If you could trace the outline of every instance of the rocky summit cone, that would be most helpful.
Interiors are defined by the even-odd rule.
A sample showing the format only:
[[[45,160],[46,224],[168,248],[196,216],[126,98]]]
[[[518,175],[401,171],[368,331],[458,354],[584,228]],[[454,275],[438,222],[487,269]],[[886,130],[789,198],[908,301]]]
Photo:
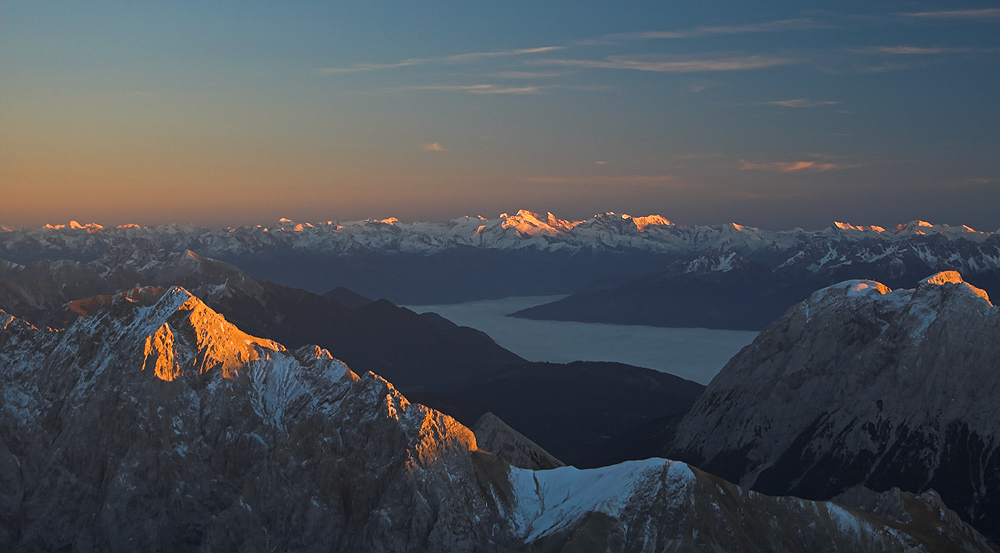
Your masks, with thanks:
[[[787,494],[825,500],[859,485],[880,491],[895,487],[915,493],[936,489],[944,503],[994,539],[1000,538],[1000,430],[996,424],[1000,417],[1000,309],[990,303],[987,293],[963,281],[958,272],[942,272],[920,282],[915,289],[892,290],[877,281],[851,280],[818,291],[773,323],[723,368],[679,425],[671,454],[740,484],[771,494]]]

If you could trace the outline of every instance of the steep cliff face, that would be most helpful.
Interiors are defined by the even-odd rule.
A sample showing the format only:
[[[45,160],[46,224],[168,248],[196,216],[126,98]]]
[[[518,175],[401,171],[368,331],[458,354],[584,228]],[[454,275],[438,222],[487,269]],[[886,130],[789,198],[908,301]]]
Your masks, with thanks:
[[[565,466],[563,462],[511,427],[491,412],[487,412],[480,417],[472,427],[479,447],[483,450],[495,454],[513,467],[535,470],[545,470]]]
[[[474,434],[449,416],[408,401],[386,381],[371,372],[359,377],[323,349],[307,346],[291,352],[275,342],[243,333],[182,288],[113,297],[107,306],[61,331],[40,329],[0,311],[0,394],[0,549],[7,551],[255,551],[300,550],[459,551],[619,549],[634,550],[925,550],[929,543],[898,523],[830,503],[767,496],[740,488],[677,462],[655,459],[590,470],[565,467],[544,471],[518,469],[479,449]],[[953,550],[989,550],[990,544],[960,524],[938,536]]]
[[[116,297],[109,309],[60,332],[37,329],[7,315],[3,323],[3,462],[19,469],[8,473],[11,500],[5,503],[6,550],[154,550],[175,551],[222,549],[247,545],[252,550],[271,551],[277,544],[291,548],[390,550],[461,549],[474,543],[489,547],[493,534],[509,536],[488,523],[470,525],[467,514],[489,511],[475,477],[455,479],[454,474],[474,474],[470,452],[476,449],[473,434],[446,415],[410,403],[388,383],[371,373],[360,378],[324,350],[306,347],[291,353],[273,342],[244,334],[183,289],[173,288],[148,308],[124,296]]]
[[[983,291],[963,282],[957,272],[943,272],[921,282],[915,289],[893,291],[874,281],[849,281],[820,290],[788,311],[726,365],[680,424],[671,454],[740,484],[767,493],[827,499],[859,484],[881,491],[895,486],[914,493],[935,488],[948,506],[996,539],[1000,525],[1000,430],[996,424],[1000,417],[1000,311]]]

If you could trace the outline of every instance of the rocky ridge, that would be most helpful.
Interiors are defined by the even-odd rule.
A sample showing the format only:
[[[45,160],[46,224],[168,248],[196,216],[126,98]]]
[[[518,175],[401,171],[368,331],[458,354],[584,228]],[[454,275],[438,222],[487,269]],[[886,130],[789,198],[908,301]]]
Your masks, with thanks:
[[[788,494],[824,500],[860,485],[879,491],[896,487],[915,494],[934,488],[946,505],[996,540],[1000,526],[1000,435],[995,421],[1000,420],[1000,344],[1000,310],[991,304],[985,292],[966,283],[957,272],[943,272],[924,280],[914,289],[892,290],[876,281],[851,280],[821,290],[788,311],[726,365],[680,423],[669,454],[744,486],[772,494]]]
[[[498,456],[513,467],[535,470],[545,470],[565,466],[563,462],[557,459],[534,442],[512,428],[491,412],[487,412],[481,416],[471,428],[476,437],[479,448]]]
[[[0,548],[11,551],[126,551],[303,550],[461,551],[618,549],[631,550],[815,550],[922,551],[934,546],[910,526],[835,504],[759,494],[738,487],[677,462],[653,459],[591,470],[564,467],[546,471],[519,470],[478,449],[473,433],[446,415],[410,402],[377,374],[359,376],[319,347],[303,347],[291,352],[275,342],[245,334],[185,290],[177,287],[161,292],[116,296],[105,308],[61,331],[38,328],[0,311],[2,406],[0,410]],[[991,550],[990,544],[961,525],[944,528],[938,537],[952,550]]]

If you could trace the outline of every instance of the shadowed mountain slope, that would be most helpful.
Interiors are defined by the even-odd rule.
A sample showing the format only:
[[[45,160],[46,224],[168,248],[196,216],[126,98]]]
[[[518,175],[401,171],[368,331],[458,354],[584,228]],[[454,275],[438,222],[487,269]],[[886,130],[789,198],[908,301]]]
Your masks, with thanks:
[[[502,368],[442,390],[411,393],[414,400],[451,414],[465,424],[472,425],[487,412],[491,412],[562,461],[580,467],[592,467],[609,458],[599,457],[605,450],[601,448],[614,437],[634,427],[661,417],[684,412],[704,390],[704,386],[666,373],[618,363],[577,361],[568,364],[528,363]],[[624,451],[611,455],[610,460],[619,462],[630,457]]]
[[[6,551],[124,552],[169,551],[493,551],[616,550],[783,551],[798,550],[885,551],[914,550],[991,551],[993,546],[966,526],[938,512],[941,531],[928,540],[925,526],[900,522],[836,504],[752,493],[679,462],[654,459],[589,470],[563,467],[545,471],[518,469],[478,449],[475,435],[452,418],[409,401],[389,383],[371,372],[360,377],[317,346],[288,350],[276,342],[244,333],[180,287],[131,297],[123,294],[62,332],[37,328],[0,310],[0,395],[0,508],[0,548]]]
[[[892,290],[877,281],[848,281],[820,290],[788,311],[731,360],[696,401],[677,429],[670,455],[745,486],[770,494],[787,494],[826,500],[859,484],[880,492],[895,487],[915,494],[934,488],[946,505],[994,539],[1000,537],[1000,401],[1000,309],[991,304],[985,292],[964,282],[957,272],[943,272],[920,282],[915,289]]]

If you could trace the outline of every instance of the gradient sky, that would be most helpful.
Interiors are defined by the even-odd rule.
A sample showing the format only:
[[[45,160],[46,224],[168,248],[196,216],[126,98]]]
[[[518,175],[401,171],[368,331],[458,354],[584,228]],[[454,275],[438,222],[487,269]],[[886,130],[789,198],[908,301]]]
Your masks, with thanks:
[[[681,224],[741,223],[767,228],[821,228],[835,220],[890,226],[916,218],[989,230],[1000,228],[1000,5],[996,2],[182,2],[72,2],[7,0],[0,11],[0,223],[9,227],[65,222],[245,224],[288,218],[304,221],[396,217],[405,220],[444,220],[467,214],[491,217],[523,208],[579,219],[607,210],[638,215],[657,213]]]

